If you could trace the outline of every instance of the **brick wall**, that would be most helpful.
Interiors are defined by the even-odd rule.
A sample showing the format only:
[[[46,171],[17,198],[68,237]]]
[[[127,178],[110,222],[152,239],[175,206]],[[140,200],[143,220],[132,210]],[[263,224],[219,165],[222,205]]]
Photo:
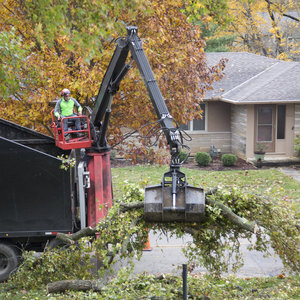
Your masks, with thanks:
[[[209,152],[211,146],[213,145],[223,153],[230,153],[231,151],[231,133],[229,132],[208,132],[198,133],[193,132],[188,134],[192,137],[192,142],[185,142],[187,146],[191,147],[191,154],[194,155],[198,152]]]

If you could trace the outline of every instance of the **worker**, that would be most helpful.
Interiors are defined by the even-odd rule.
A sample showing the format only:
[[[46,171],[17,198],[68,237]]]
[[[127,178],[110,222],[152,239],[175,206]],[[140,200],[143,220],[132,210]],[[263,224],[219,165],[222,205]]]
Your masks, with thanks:
[[[70,97],[70,91],[66,88],[62,90],[61,94],[62,98],[57,102],[55,107],[54,114],[58,119],[59,120],[64,117],[70,117],[77,116],[74,112],[74,105],[77,109],[79,117],[80,116],[82,115],[82,108],[78,101],[73,98]],[[81,127],[80,118],[76,118],[72,119],[64,119],[63,122],[63,127],[65,134],[65,139],[66,141],[70,140],[70,135],[67,133],[69,129],[68,126],[68,121],[71,120],[75,122],[75,126],[76,130],[81,130]],[[79,132],[78,136],[83,136],[84,134]]]

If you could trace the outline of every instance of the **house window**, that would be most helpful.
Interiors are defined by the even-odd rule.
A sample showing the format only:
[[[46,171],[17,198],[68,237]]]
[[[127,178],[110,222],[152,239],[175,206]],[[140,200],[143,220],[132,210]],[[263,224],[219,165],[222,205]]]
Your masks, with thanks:
[[[257,113],[257,117],[258,121],[257,126],[257,140],[269,142],[272,142],[273,122],[273,112],[272,107],[259,107]]]
[[[286,105],[278,105],[277,110],[277,139],[285,139],[285,132],[286,114]]]
[[[179,126],[181,128],[179,129],[186,130],[190,130],[189,127],[190,127],[189,124],[191,122],[186,123],[188,124],[183,124]]]
[[[191,121],[190,121],[186,124],[180,126],[180,128],[184,130],[195,131],[204,131],[205,129],[206,112],[206,108],[205,104],[201,104],[200,107],[203,112],[202,113],[202,119],[195,119]]]

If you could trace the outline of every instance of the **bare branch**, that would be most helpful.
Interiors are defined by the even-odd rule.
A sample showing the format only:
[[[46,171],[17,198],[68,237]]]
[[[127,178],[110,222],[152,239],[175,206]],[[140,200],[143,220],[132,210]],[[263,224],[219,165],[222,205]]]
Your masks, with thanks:
[[[231,209],[220,202],[214,200],[209,197],[206,197],[206,203],[210,205],[211,206],[216,206],[221,210],[222,214],[226,217],[233,223],[243,229],[251,232],[255,234],[257,233],[258,229],[258,227],[256,223],[248,221],[247,219],[239,217],[239,216],[234,213]]]
[[[300,19],[297,18],[288,14],[284,13],[283,12],[283,16],[291,19],[295,21],[300,22]]]

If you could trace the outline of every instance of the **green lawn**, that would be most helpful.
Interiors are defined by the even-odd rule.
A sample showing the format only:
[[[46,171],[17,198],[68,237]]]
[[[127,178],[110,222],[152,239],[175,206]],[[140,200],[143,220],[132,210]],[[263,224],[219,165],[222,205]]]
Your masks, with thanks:
[[[282,200],[284,202],[292,202],[298,210],[300,203],[295,200],[300,199],[300,183],[290,177],[285,175],[276,169],[249,170],[245,171],[202,171],[191,169],[182,168],[182,170],[186,175],[188,183],[192,185],[206,189],[222,185],[225,186],[237,186],[245,191],[271,197],[275,197]],[[148,166],[131,166],[133,167],[113,168],[112,171],[112,176],[114,191],[114,196],[116,200],[120,197],[124,181],[141,184],[142,186],[146,185],[160,184],[164,172],[168,171],[168,167]]]
[[[165,300],[172,299],[176,300],[182,299],[182,281],[181,277],[169,275],[162,279],[157,279],[151,275],[144,275],[142,274],[135,278],[130,278],[121,276],[107,285],[101,294],[92,291],[86,292],[68,292],[64,294],[55,294],[49,295],[44,287],[38,290],[18,290],[10,289],[8,285],[4,283],[0,284],[0,299],[3,300],[35,299],[39,300],[44,299],[119,299],[123,300],[140,299],[156,299]],[[188,276],[188,299],[210,299],[214,300],[233,299],[299,299],[300,294],[299,287],[299,276],[256,278],[241,278],[229,277],[213,281],[209,278]]]

